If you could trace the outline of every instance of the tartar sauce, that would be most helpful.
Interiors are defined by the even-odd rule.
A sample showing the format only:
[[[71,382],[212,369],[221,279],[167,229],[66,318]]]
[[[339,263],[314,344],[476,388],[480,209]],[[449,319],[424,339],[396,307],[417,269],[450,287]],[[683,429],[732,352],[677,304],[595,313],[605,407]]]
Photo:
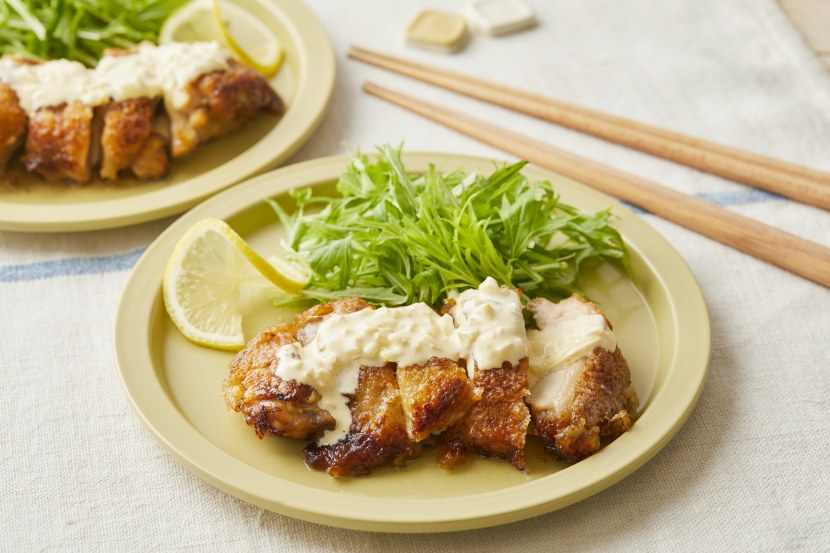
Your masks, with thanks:
[[[66,60],[55,60],[33,65],[18,62],[9,58],[0,58],[0,81],[5,82],[15,90],[22,108],[30,115],[40,108],[79,101],[93,107],[110,102],[145,97],[163,97],[168,108],[181,108],[189,99],[186,89],[188,84],[202,74],[227,68],[229,54],[216,41],[212,42],[174,43],[157,46],[151,43],[142,43],[130,54],[104,57],[93,70],[77,62]]]
[[[352,422],[346,394],[353,394],[357,389],[360,366],[377,367],[394,361],[400,366],[423,364],[433,357],[466,360],[469,373],[501,367],[504,362],[515,364],[528,355],[526,335],[519,296],[512,290],[499,287],[493,278],[488,278],[476,289],[465,291],[456,297],[452,315],[439,315],[424,303],[404,307],[367,309],[353,313],[332,315],[321,324],[314,338],[303,347],[298,343],[283,346],[277,352],[276,375],[285,380],[292,379],[315,388],[321,396],[319,407],[329,412],[337,422],[334,430],[326,433],[319,442],[323,445],[333,444],[346,436]]]

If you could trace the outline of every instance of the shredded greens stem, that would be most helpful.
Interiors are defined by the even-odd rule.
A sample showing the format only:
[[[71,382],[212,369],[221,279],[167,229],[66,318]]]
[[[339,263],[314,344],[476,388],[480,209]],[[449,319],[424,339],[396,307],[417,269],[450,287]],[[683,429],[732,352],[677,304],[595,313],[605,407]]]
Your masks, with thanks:
[[[396,305],[423,302],[434,306],[440,304],[451,290],[476,287],[490,275],[501,284],[521,289],[530,297],[563,298],[576,291],[575,283],[582,264],[593,259],[616,259],[628,266],[627,252],[619,232],[609,225],[610,212],[585,213],[560,201],[549,181],[531,182],[520,173],[526,161],[498,168],[489,176],[460,172],[442,173],[432,164],[424,175],[414,178],[403,168],[398,147],[382,146],[376,162],[358,154],[336,184],[341,198],[317,197],[307,188],[290,193],[298,207],[292,214],[274,200],[269,201],[287,232],[288,256],[308,263],[312,277],[299,299],[325,301],[355,295],[377,304]],[[324,206],[321,212],[312,213],[317,205]],[[280,304],[300,302],[295,299]]]
[[[95,66],[106,48],[127,48],[143,41],[155,41],[165,18],[190,0],[5,0],[0,3],[0,54],[16,54],[39,59],[54,59],[63,58],[78,61],[90,67]]]

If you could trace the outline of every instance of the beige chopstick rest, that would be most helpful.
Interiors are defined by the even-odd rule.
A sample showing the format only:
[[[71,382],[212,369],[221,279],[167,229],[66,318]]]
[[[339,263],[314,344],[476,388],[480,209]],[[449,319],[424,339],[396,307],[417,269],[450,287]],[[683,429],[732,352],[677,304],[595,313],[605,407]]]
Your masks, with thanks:
[[[469,32],[466,20],[463,16],[452,13],[435,10],[424,10],[418,14],[408,27],[406,31],[406,40],[408,44],[416,47],[447,52],[454,52],[460,50],[466,43],[469,37]]]

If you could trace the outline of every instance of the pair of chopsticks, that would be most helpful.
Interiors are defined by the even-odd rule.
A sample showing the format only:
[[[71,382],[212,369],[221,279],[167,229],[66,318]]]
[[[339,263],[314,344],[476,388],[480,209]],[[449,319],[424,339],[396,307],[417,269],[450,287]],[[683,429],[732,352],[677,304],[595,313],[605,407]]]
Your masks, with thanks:
[[[562,174],[715,240],[830,288],[830,248],[823,246],[646,179],[571,153],[513,131],[369,82],[364,84],[365,91],[495,147]],[[348,54],[351,58],[485,101],[546,120],[605,139],[825,209],[830,211],[830,174],[702,140],[465,75],[459,73],[352,46]]]

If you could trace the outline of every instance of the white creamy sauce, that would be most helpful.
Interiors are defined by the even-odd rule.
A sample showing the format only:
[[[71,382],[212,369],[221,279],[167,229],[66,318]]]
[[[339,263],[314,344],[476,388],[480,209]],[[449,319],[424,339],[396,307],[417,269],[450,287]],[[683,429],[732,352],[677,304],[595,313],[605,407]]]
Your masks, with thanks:
[[[96,68],[90,69],[77,62],[66,60],[56,60],[33,65],[23,64],[7,58],[0,59],[0,80],[10,85],[17,94],[22,108],[30,115],[40,108],[78,101],[93,107],[104,104],[111,100],[118,101],[143,97],[163,96],[168,107],[179,108],[186,104],[189,98],[186,90],[187,84],[203,74],[228,68],[228,53],[216,42],[198,42],[194,43],[174,43],[157,46],[150,43],[142,43],[130,54],[102,58]]]
[[[304,346],[297,343],[280,347],[277,356],[276,375],[285,380],[294,380],[314,387],[321,396],[319,407],[329,412],[336,421],[335,429],[325,434],[319,442],[324,445],[335,443],[346,436],[351,424],[351,415],[346,394],[352,394],[357,390],[360,367],[378,367],[394,361],[400,366],[426,363],[432,357],[466,360],[471,376],[474,371],[474,362],[479,371],[500,367],[506,362],[516,365],[527,353],[527,343],[519,296],[511,290],[499,287],[493,278],[487,278],[477,290],[468,290],[457,296],[453,315],[440,315],[423,303],[397,308],[367,309],[348,314],[333,314],[321,324],[314,338]]]
[[[489,369],[501,367],[504,361],[514,364],[528,355],[528,348],[524,320],[519,296],[512,290],[499,287],[493,278],[487,278],[478,289],[467,290],[454,298],[455,304],[452,313],[458,327],[457,334],[464,346],[462,357],[468,361],[468,374],[471,379],[474,374],[473,360],[479,369]]]
[[[540,409],[552,409],[557,412],[566,406],[572,399],[576,382],[582,371],[582,365],[574,362],[589,354],[597,347],[613,352],[616,348],[616,337],[601,314],[592,313],[578,315],[572,318],[562,317],[539,330],[531,330],[527,332],[529,359],[529,370],[528,379],[531,392],[527,402]]]

